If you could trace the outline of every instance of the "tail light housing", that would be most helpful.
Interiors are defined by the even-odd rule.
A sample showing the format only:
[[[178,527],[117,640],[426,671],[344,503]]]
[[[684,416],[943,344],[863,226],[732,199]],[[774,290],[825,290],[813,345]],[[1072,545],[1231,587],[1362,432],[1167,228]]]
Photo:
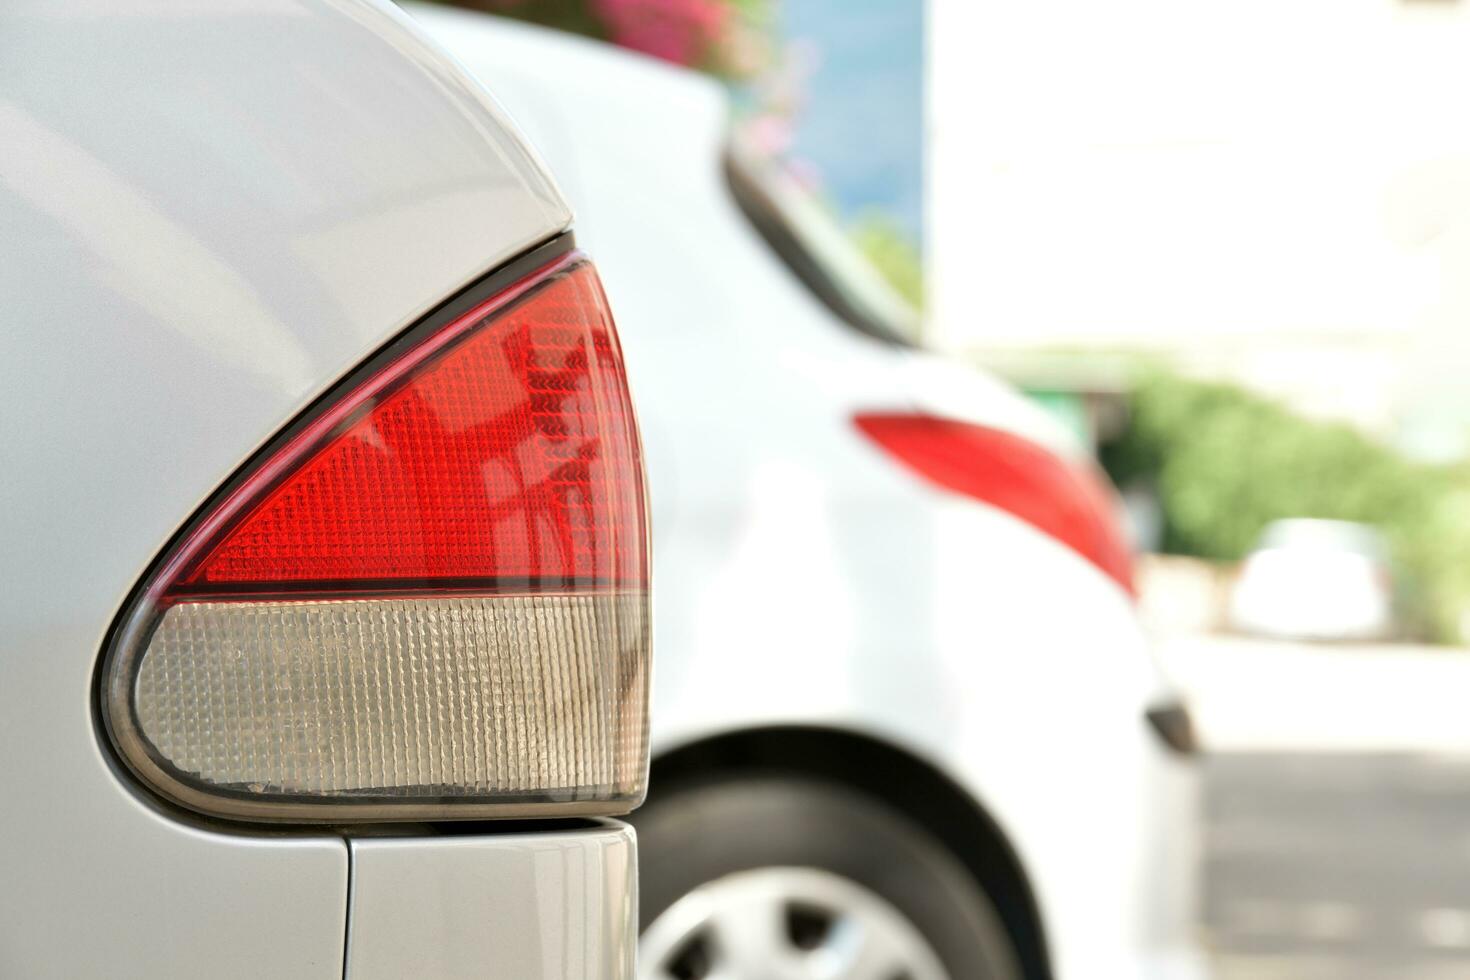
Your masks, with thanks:
[[[873,413],[855,416],[857,428],[910,469],[937,486],[1005,510],[1072,549],[1133,594],[1133,558],[1109,482],[1091,461],[1067,460],[1032,441],[1005,430],[923,414]]]
[[[115,635],[104,666],[103,715],[118,753],[145,784],[177,803],[214,816],[294,822],[585,815],[625,812],[642,798],[646,773],[649,645],[648,540],[641,450],[617,336],[596,273],[575,251],[557,258],[461,313],[415,331],[348,381],[242,473],[189,527],[146,579]]]

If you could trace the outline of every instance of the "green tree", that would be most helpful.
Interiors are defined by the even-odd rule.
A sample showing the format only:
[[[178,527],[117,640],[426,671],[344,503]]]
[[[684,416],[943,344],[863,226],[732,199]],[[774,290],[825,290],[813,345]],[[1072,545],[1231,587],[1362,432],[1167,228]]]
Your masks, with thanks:
[[[1267,524],[1280,518],[1303,517],[1356,521],[1377,526],[1388,539],[1405,587],[1410,613],[1424,631],[1440,639],[1458,639],[1461,618],[1470,607],[1470,483],[1463,468],[1419,465],[1349,426],[1305,419],[1274,402],[1231,385],[1204,383],[1157,371],[1142,377],[1130,396],[1130,425],[1119,439],[1101,448],[1103,463],[1120,487],[1143,481],[1155,487],[1164,515],[1164,551],[1216,560],[1238,560],[1247,553]]]

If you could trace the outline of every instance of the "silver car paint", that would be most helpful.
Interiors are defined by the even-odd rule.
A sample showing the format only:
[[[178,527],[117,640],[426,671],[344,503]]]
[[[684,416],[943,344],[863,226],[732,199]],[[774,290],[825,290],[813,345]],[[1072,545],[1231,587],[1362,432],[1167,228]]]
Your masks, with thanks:
[[[594,829],[430,839],[362,839],[353,841],[353,901],[349,928],[347,980],[400,980],[407,977],[431,977],[437,980],[615,980],[633,975],[634,944],[628,940],[637,930],[636,860],[633,831],[625,825],[604,823]]]
[[[0,513],[8,569],[0,596],[0,731],[6,743],[0,761],[0,977],[340,978],[342,970],[350,849],[338,835],[251,836],[190,825],[153,807],[120,777],[100,743],[93,715],[94,667],[111,622],[139,575],[190,513],[258,446],[324,388],[400,329],[481,273],[566,227],[571,216],[552,183],[496,107],[387,4],[339,0],[227,2],[56,0],[0,6]],[[363,878],[393,888],[391,873]]]

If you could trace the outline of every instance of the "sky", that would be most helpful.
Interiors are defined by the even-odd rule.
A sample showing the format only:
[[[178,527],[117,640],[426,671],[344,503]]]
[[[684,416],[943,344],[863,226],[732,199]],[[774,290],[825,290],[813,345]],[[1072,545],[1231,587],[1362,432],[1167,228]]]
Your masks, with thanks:
[[[814,163],[842,217],[850,219],[874,207],[892,216],[912,236],[916,246],[922,242],[924,0],[784,0],[780,6],[781,32],[789,40],[809,44],[818,53],[815,69],[807,83],[807,107],[797,127],[794,155]]]

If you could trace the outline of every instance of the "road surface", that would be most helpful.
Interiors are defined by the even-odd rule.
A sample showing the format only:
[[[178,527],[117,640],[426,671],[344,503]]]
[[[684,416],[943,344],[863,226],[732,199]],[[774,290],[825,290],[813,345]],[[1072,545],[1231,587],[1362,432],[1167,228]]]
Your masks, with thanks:
[[[1470,977],[1470,653],[1413,647],[1334,647],[1183,635],[1162,645],[1163,661],[1192,700],[1205,746],[1206,867],[1202,914],[1218,980],[1461,980]]]
[[[1446,980],[1470,977],[1470,758],[1394,753],[1251,753],[1226,754],[1206,760],[1207,850],[1203,915],[1215,956],[1216,980]]]

